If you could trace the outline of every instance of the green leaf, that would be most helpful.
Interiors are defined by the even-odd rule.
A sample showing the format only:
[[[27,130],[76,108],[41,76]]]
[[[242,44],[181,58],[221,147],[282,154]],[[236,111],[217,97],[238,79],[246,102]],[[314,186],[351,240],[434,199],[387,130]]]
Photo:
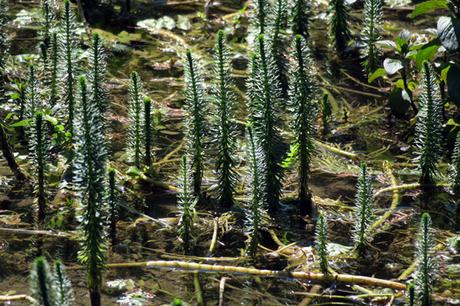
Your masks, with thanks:
[[[460,24],[460,20],[449,17],[443,16],[438,19],[437,27],[437,31],[439,39],[444,47],[449,51],[457,51],[459,48]]]
[[[417,87],[418,86],[417,82],[413,81],[409,81],[408,84],[408,86],[407,86],[409,90],[413,92]]]
[[[19,127],[25,127],[30,125],[30,119],[26,119],[15,123],[10,126],[16,128]]]
[[[405,56],[406,58],[411,60],[415,60],[417,54],[417,50],[409,50],[411,51],[407,52],[406,56]]]
[[[451,65],[448,65],[442,69],[441,72],[440,80],[446,83],[447,83],[447,76],[450,69]]]
[[[22,97],[21,96],[19,93],[15,92],[10,94],[10,98],[14,100],[18,100]]]
[[[409,30],[405,29],[403,29],[395,39],[395,42],[397,46],[398,51],[401,52],[406,49],[407,49],[411,37],[411,33]]]
[[[417,68],[420,71],[422,68],[423,63],[425,60],[430,61],[436,55],[438,50],[440,46],[436,44],[429,46],[423,48],[418,51],[415,59]]]
[[[384,68],[379,68],[373,72],[368,78],[368,83],[372,83],[375,79],[385,76],[386,72]]]
[[[460,124],[456,122],[453,118],[450,118],[446,124],[448,126],[460,127]]]
[[[385,70],[387,74],[392,75],[399,71],[399,70],[403,68],[402,62],[401,61],[396,59],[386,58],[384,61],[383,65]]]
[[[44,119],[49,122],[54,126],[56,126],[58,122],[58,120],[56,118],[49,115],[44,115]]]
[[[447,73],[447,82],[448,95],[451,100],[458,106],[460,106],[460,91],[458,90],[460,87],[460,68],[456,65],[451,65],[451,66]]]
[[[290,146],[290,150],[287,157],[282,161],[281,166],[286,169],[290,168],[294,165],[297,160],[297,159],[299,152],[299,145],[300,144],[296,143]]]
[[[438,9],[444,9],[448,7],[447,1],[445,0],[431,0],[417,4],[412,12],[409,16],[411,17],[409,18],[414,18],[420,15],[421,15],[434,11]]]
[[[396,50],[397,48],[397,46],[395,42],[391,40],[379,40],[381,41],[377,41],[376,45],[383,49],[387,49]]]
[[[126,174],[132,177],[140,176],[141,172],[137,167],[133,166],[132,166],[127,170]]]
[[[395,84],[396,88],[404,89],[404,81],[402,79],[398,79]]]

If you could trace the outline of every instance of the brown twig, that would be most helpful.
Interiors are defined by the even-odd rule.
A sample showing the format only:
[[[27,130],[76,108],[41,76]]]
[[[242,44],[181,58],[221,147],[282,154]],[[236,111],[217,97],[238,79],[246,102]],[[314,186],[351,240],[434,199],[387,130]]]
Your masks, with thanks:
[[[345,274],[337,274],[332,277],[323,273],[309,272],[267,270],[261,269],[232,266],[214,265],[197,263],[180,261],[166,261],[159,260],[155,261],[118,263],[107,264],[106,268],[132,268],[136,267],[155,268],[165,268],[186,271],[194,271],[216,273],[241,274],[264,277],[285,278],[290,278],[314,281],[322,283],[334,281],[341,283],[354,284],[379,287],[389,288],[397,290],[406,290],[406,285],[398,282],[370,277],[364,276]],[[67,268],[70,270],[84,269],[84,266],[75,266]]]
[[[34,299],[30,296],[23,294],[19,294],[17,295],[0,295],[0,302],[6,302],[15,301],[26,300],[30,302],[31,303],[36,303],[35,299]]]
[[[31,230],[27,229],[7,228],[0,228],[0,232],[10,233],[12,234],[33,235],[42,235],[55,237],[59,237],[72,239],[76,237],[76,235],[74,234],[63,232],[54,231],[42,230]]]

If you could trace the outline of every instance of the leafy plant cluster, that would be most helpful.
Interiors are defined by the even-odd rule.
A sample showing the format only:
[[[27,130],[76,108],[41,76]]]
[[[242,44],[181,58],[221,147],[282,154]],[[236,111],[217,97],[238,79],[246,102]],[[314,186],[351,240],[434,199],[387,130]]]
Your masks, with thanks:
[[[30,275],[30,283],[31,295],[34,301],[31,305],[56,306],[63,306],[72,305],[75,300],[71,283],[65,272],[63,264],[59,261],[54,262],[52,271],[47,261],[44,257],[38,257],[32,264]]]
[[[87,71],[83,71],[88,77],[76,75],[82,71],[77,70],[78,36],[76,32],[77,23],[70,2],[65,0],[61,12],[51,1],[43,0],[42,5],[42,17],[39,65],[31,61],[29,67],[29,75],[27,85],[24,91],[24,106],[21,110],[21,121],[14,125],[25,129],[30,150],[30,162],[33,172],[32,183],[34,187],[37,206],[35,221],[37,229],[47,229],[48,201],[52,192],[48,185],[49,171],[56,162],[56,152],[64,154],[68,157],[70,165],[65,175],[78,195],[81,244],[79,259],[87,267],[87,281],[93,305],[100,305],[100,290],[102,282],[102,271],[105,261],[107,212],[105,208],[107,201],[106,174],[107,150],[105,140],[105,114],[107,103],[105,92],[105,52],[101,38],[96,33],[92,38]],[[70,287],[60,264],[56,264],[55,271],[51,275],[45,260],[41,258],[34,263],[31,288],[35,288],[38,304],[51,305],[69,305],[73,302],[68,292]],[[64,141],[56,142],[60,133],[65,133]],[[2,36],[5,31],[2,24]]]

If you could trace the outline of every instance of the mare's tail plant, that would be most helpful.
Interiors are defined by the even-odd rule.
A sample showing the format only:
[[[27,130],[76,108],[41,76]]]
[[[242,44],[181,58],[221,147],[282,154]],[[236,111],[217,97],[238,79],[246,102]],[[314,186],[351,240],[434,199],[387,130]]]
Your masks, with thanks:
[[[189,165],[186,156],[183,156],[181,161],[180,170],[180,177],[179,179],[180,191],[178,195],[178,202],[179,206],[180,218],[178,229],[178,235],[182,242],[182,246],[185,253],[188,254],[191,252],[192,248],[193,231],[193,227],[195,215],[195,209],[196,199],[193,194],[191,177],[189,171]]]
[[[435,73],[431,64],[425,61],[424,66],[423,84],[422,93],[420,97],[419,111],[417,116],[415,142],[417,156],[415,161],[418,165],[421,175],[419,181],[422,184],[434,184],[434,178],[438,172],[437,166],[442,152],[441,143],[442,145],[442,127],[443,123],[442,116],[442,103],[439,91],[439,86],[437,85]]]
[[[252,18],[252,25],[254,29],[254,33],[256,36],[265,33],[268,28],[271,24],[271,17],[272,3],[268,0],[256,0],[252,2],[254,6]]]
[[[8,55],[9,45],[7,25],[8,21],[8,9],[9,5],[7,0],[0,0],[0,103],[6,102],[6,96],[5,79],[6,63]],[[2,119],[0,122],[0,145],[2,153],[9,167],[14,174],[16,179],[19,181],[25,180],[25,176],[19,167],[17,163],[12,150],[9,144],[8,140],[8,136],[5,130]]]
[[[131,80],[129,90],[129,95],[128,118],[129,122],[128,139],[127,143],[128,145],[128,153],[135,166],[140,169],[141,167],[144,154],[142,142],[144,138],[143,121],[144,123],[144,112],[142,111],[143,101],[143,87],[138,73],[134,71],[131,75]]]
[[[369,232],[369,228],[374,217],[373,214],[373,197],[372,186],[370,176],[366,165],[362,163],[357,185],[356,204],[354,219],[353,237],[355,248],[359,255],[363,255],[370,238]]]
[[[64,6],[61,19],[60,28],[60,36],[58,40],[60,49],[59,52],[61,59],[61,71],[63,71],[62,82],[62,96],[64,103],[64,108],[66,108],[64,116],[67,115],[67,128],[73,138],[74,132],[75,98],[76,79],[75,76],[76,67],[75,67],[77,59],[76,56],[77,45],[76,22],[76,18],[71,8],[69,0],[64,0]]]
[[[8,20],[8,9],[9,5],[7,0],[0,0],[0,103],[4,103],[6,98],[5,91],[5,80],[6,62],[8,54],[9,46],[7,26]],[[18,181],[23,181],[25,177],[15,159],[14,155],[8,142],[8,137],[3,125],[3,120],[0,120],[0,146],[4,157],[7,162],[9,167],[12,171]]]
[[[74,301],[74,295],[71,282],[65,272],[65,268],[61,261],[58,260],[54,262],[54,269],[53,273],[56,291],[56,298],[59,306],[69,306],[73,305]]]
[[[201,64],[197,58],[193,56],[190,50],[187,49],[185,61],[185,97],[186,95],[185,109],[187,114],[186,121],[187,131],[186,129],[187,148],[187,152],[190,157],[191,170],[193,194],[197,197],[199,197],[201,193],[201,189],[204,166],[203,156],[205,129],[205,116],[207,107],[204,93]]]
[[[329,131],[329,126],[332,115],[332,107],[329,100],[329,96],[328,94],[324,94],[322,98],[321,109],[321,116],[323,128],[323,135],[326,135]]]
[[[306,42],[301,35],[296,35],[293,45],[294,55],[295,60],[291,74],[292,78],[290,92],[290,104],[294,117],[293,127],[295,136],[295,141],[299,148],[297,156],[298,160],[300,212],[304,214],[308,214],[312,212],[313,206],[311,193],[309,187],[310,168],[311,159],[314,148],[313,138],[315,133],[315,122],[317,111],[317,107],[314,103],[317,95],[317,86],[315,83],[315,77],[312,71],[313,66]]]
[[[372,74],[379,66],[379,61],[380,51],[377,47],[376,43],[382,38],[380,33],[382,25],[383,9],[383,0],[366,0],[364,4],[364,21],[363,28],[361,33],[361,37],[363,42],[362,56],[364,60],[363,64],[365,71],[368,75]]]
[[[101,37],[97,34],[93,34],[92,43],[90,59],[90,67],[89,80],[91,92],[91,103],[97,105],[101,118],[101,125],[104,126],[104,115],[106,111],[107,105],[107,99],[105,86],[106,72],[106,56]]]
[[[291,20],[292,26],[291,24],[292,32],[296,35],[301,35],[307,41],[309,37],[310,15],[311,11],[311,6],[310,1],[306,0],[295,0],[292,10],[291,16]]]
[[[54,32],[51,36],[51,41],[50,45],[51,45],[49,54],[50,58],[49,77],[49,105],[53,109],[58,101],[58,96],[59,92],[58,88],[59,78],[58,80],[59,74],[59,63],[60,59],[59,46],[59,37],[58,33]]]
[[[415,288],[413,283],[412,282],[407,285],[408,297],[408,305],[411,306],[415,306]]]
[[[432,288],[435,277],[435,267],[436,265],[431,253],[433,252],[434,243],[430,229],[431,225],[431,219],[429,213],[423,213],[421,220],[417,239],[416,252],[416,263],[417,265],[414,276],[415,296],[420,305],[425,306],[431,305],[431,298]]]
[[[41,14],[42,12],[41,31],[41,40],[40,46],[42,66],[44,78],[44,84],[49,87],[50,83],[50,78],[49,72],[51,63],[50,62],[50,51],[52,35],[52,32],[55,25],[54,23],[56,18],[55,17],[54,10],[52,4],[50,0],[42,0],[42,7]]]
[[[31,132],[30,154],[36,180],[34,188],[37,206],[35,222],[40,229],[44,227],[47,208],[47,177],[49,157],[49,135],[47,123],[42,112],[38,110],[32,119]]]
[[[58,293],[56,289],[54,277],[46,260],[44,257],[38,257],[33,263],[31,268],[30,277],[30,285],[31,295],[34,300],[33,305],[36,306],[56,306],[60,305],[58,298]]]
[[[331,43],[339,53],[342,53],[346,48],[351,37],[351,33],[349,27],[349,10],[345,0],[331,0],[328,9],[330,17],[329,24],[329,35]]]
[[[143,126],[144,132],[144,162],[146,166],[150,168],[152,166],[153,158],[152,154],[153,140],[153,132],[152,107],[152,100],[148,97],[144,97],[144,122]]]
[[[54,106],[55,107],[59,100],[59,91],[58,87],[59,83],[59,71],[60,67],[59,48],[59,34],[56,32],[52,32],[50,38],[50,46],[47,52],[47,56],[48,58],[47,63],[43,63],[44,74],[44,78],[43,82],[47,90],[47,95],[48,103],[53,112],[55,112]]]
[[[110,168],[108,171],[109,179],[108,201],[109,213],[109,235],[111,242],[111,246],[115,245],[117,237],[117,225],[118,215],[117,200],[118,202],[116,183],[116,172],[114,168]]]
[[[36,72],[35,66],[31,65],[29,67],[29,72],[27,86],[25,96],[26,100],[25,109],[25,119],[32,120],[35,114],[41,107],[41,103],[39,95],[39,85],[37,77]]]
[[[51,33],[53,29],[54,25],[55,17],[53,5],[52,1],[48,0],[42,0],[41,3],[42,22],[41,23],[41,36],[42,44],[44,45],[45,49],[49,49],[51,41]]]
[[[267,44],[264,35],[259,35],[256,41],[255,48],[255,54],[253,58],[257,62],[252,64],[252,74],[250,87],[253,92],[249,96],[251,100],[250,105],[255,132],[263,153],[262,157],[262,178],[264,187],[263,194],[264,203],[272,213],[279,207],[279,200],[281,192],[282,168],[280,164],[282,154],[281,149],[282,142],[279,133],[279,120],[280,88],[277,76],[277,68]]]
[[[283,38],[283,33],[286,29],[287,25],[288,13],[287,14],[288,6],[286,0],[277,0],[274,9],[274,16],[273,25],[271,31],[271,35],[266,35],[270,38],[270,42],[272,50],[272,56],[276,64],[277,68],[277,76],[282,92],[283,96],[287,96],[288,87],[287,70],[286,58],[284,54],[285,48],[285,42]]]
[[[214,81],[212,85],[212,100],[214,103],[216,111],[214,116],[215,140],[217,147],[217,157],[216,170],[218,177],[219,205],[226,207],[231,207],[234,202],[234,192],[237,175],[235,171],[235,124],[231,121],[235,119],[235,98],[231,90],[232,84],[230,78],[231,71],[228,51],[225,45],[225,37],[222,30],[217,33],[217,38],[214,50]]]
[[[456,138],[454,149],[452,156],[452,161],[450,167],[450,175],[451,187],[453,191],[456,196],[460,196],[460,132],[458,132]]]
[[[261,237],[261,228],[262,218],[264,214],[262,191],[262,172],[260,168],[260,157],[263,153],[261,151],[252,129],[250,126],[247,130],[248,134],[248,160],[250,175],[250,185],[249,189],[250,195],[250,202],[249,207],[245,210],[246,218],[248,238],[246,247],[246,251],[253,261],[255,262],[257,254],[258,246]]]
[[[82,237],[81,248],[79,252],[79,261],[86,266],[86,277],[92,306],[101,306],[102,273],[105,266],[106,250],[106,222],[107,218],[106,199],[106,149],[102,127],[98,119],[100,115],[96,104],[92,104],[88,93],[86,79],[82,76],[79,80],[79,88],[78,111],[76,119],[77,132],[75,136],[76,141],[75,180],[80,194],[81,208],[81,222],[80,226]]]
[[[327,249],[328,237],[328,227],[327,220],[326,216],[322,213],[320,213],[316,224],[315,239],[315,246],[320,262],[320,269],[323,274],[328,274],[328,253]]]
[[[8,33],[7,29],[8,17],[8,0],[0,0],[0,98],[3,102],[5,91],[5,74],[6,62],[9,48]]]

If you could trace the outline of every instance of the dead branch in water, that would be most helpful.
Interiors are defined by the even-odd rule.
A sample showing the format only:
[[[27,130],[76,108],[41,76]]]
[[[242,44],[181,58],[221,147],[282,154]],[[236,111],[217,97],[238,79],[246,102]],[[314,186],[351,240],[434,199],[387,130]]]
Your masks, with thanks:
[[[118,263],[107,264],[107,268],[158,268],[168,268],[177,270],[188,271],[210,272],[247,275],[264,277],[287,278],[315,281],[322,283],[336,282],[371,286],[389,288],[397,290],[406,290],[406,285],[398,282],[370,277],[346,274],[336,274],[332,276],[314,272],[282,271],[259,269],[243,267],[205,264],[181,261],[166,261],[159,260],[155,261]],[[67,268],[70,270],[84,269],[84,266],[75,266]]]

